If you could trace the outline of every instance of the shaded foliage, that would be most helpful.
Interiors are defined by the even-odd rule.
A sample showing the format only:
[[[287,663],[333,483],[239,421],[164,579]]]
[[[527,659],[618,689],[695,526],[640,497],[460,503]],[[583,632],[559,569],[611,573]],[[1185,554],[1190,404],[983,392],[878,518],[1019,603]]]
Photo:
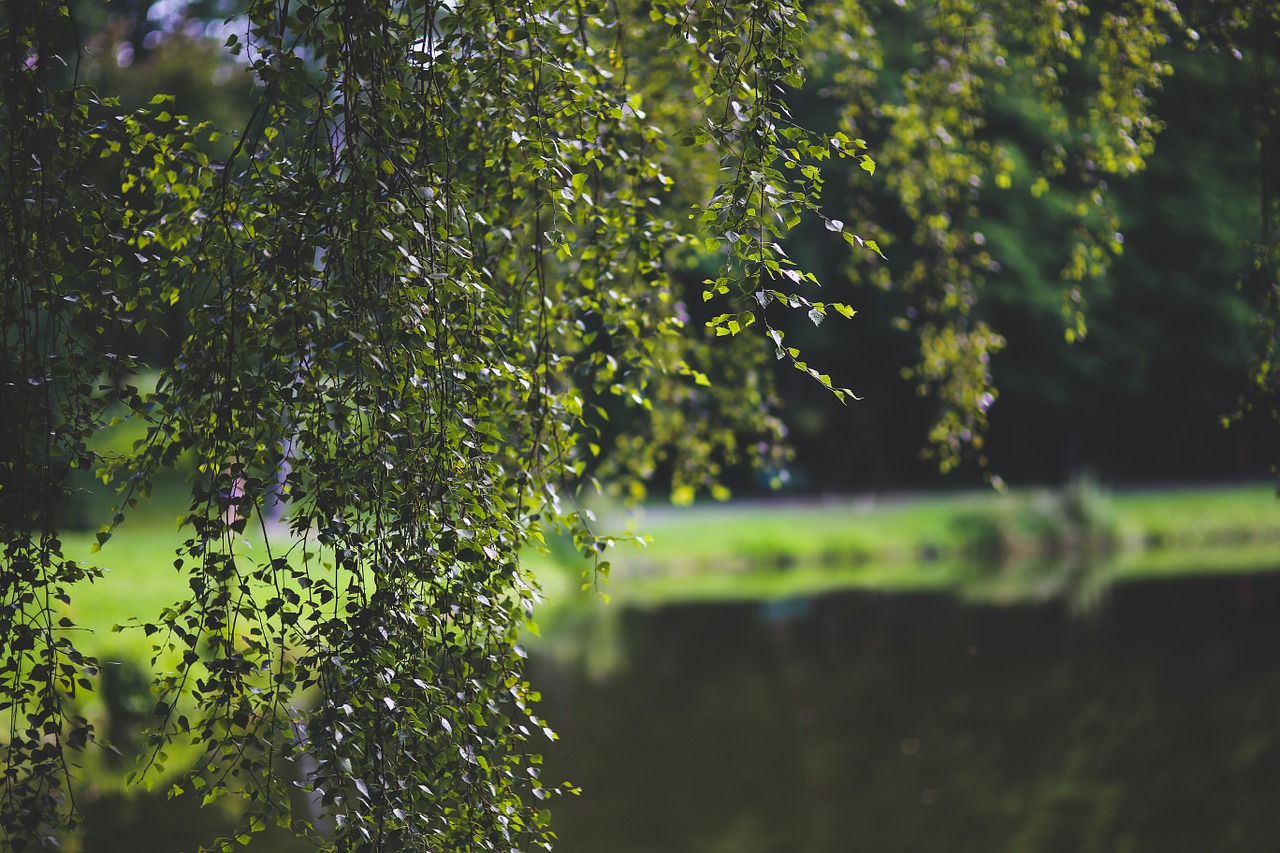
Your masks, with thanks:
[[[65,4],[24,0],[5,4],[0,42],[5,222],[1,239],[5,449],[0,520],[5,558],[0,614],[4,773],[0,833],[14,848],[51,839],[77,819],[68,762],[94,735],[68,704],[96,673],[55,604],[95,571],[62,557],[55,519],[69,471],[97,468],[122,490],[119,511],[97,536],[104,544],[161,471],[188,459],[193,472],[178,567],[191,595],[133,626],[156,640],[158,702],[148,768],[165,765],[169,744],[191,743],[202,756],[174,787],[248,804],[224,850],[274,822],[336,850],[524,850],[552,843],[541,801],[563,787],[541,779],[534,741],[551,732],[535,712],[516,640],[539,596],[518,555],[561,529],[604,576],[609,543],[574,496],[599,480],[639,498],[660,470],[679,500],[718,486],[722,470],[746,458],[777,466],[769,356],[845,400],[852,394],[802,355],[796,330],[855,312],[845,300],[818,298],[817,277],[782,248],[784,237],[807,221],[875,266],[854,273],[885,285],[884,232],[867,186],[879,173],[911,235],[895,280],[909,295],[923,353],[910,377],[940,402],[933,439],[944,468],[981,443],[993,391],[988,358],[1004,344],[978,299],[992,260],[969,229],[981,186],[1010,182],[1011,154],[986,134],[984,89],[1022,80],[1052,122],[1038,180],[1061,182],[1071,194],[1067,305],[1115,247],[1105,179],[1142,168],[1155,136],[1149,92],[1169,70],[1154,54],[1183,24],[1172,4],[1143,0],[1104,9],[949,0],[899,12],[836,2],[806,13],[790,2],[613,3],[251,2],[223,30],[256,101],[241,129],[185,117],[170,93],[125,105],[83,84],[78,29]],[[792,115],[808,65],[822,72],[841,108],[837,127],[807,130]],[[134,453],[102,459],[86,440],[117,415],[146,423]],[[857,177],[850,214],[832,215],[821,169],[843,159]],[[295,764],[333,831],[324,837],[290,806],[288,765]],[[161,372],[154,392],[136,390],[138,336],[161,325],[174,339],[147,352]],[[882,104],[867,87],[897,51],[908,65]],[[680,260],[711,271],[689,297],[672,270]],[[1015,76],[998,20],[1020,33]],[[909,25],[924,35],[902,45],[876,36]],[[135,17],[116,24],[151,34]],[[266,545],[248,548],[250,526]]]
[[[990,25],[1026,12],[990,3],[920,9],[888,3],[868,5],[859,17],[830,11],[839,25],[820,32],[812,53],[814,80],[793,102],[800,120],[854,122],[878,154],[886,179],[868,188],[830,173],[824,204],[877,236],[889,259],[832,257],[810,233],[795,233],[787,247],[829,282],[847,271],[857,290],[850,298],[862,312],[856,333],[840,340],[795,333],[812,360],[842,367],[866,402],[851,410],[831,410],[800,384],[783,380],[802,486],[818,490],[937,485],[936,465],[911,462],[933,426],[937,460],[982,462],[1014,482],[1060,482],[1084,470],[1115,480],[1169,480],[1263,474],[1273,462],[1265,421],[1247,409],[1271,410],[1269,390],[1248,393],[1251,356],[1267,333],[1266,280],[1275,280],[1274,233],[1260,207],[1274,196],[1274,175],[1266,179],[1267,151],[1259,146],[1280,48],[1267,9],[1190,3],[1146,19],[1131,4],[1093,4],[1069,12],[1057,61],[1049,62],[1031,31]],[[1143,116],[1112,111],[1098,76],[1123,59],[1107,43],[1106,17],[1133,13],[1133,37],[1150,46],[1153,75],[1139,82]],[[966,109],[923,109],[921,75],[958,75]],[[1126,158],[1100,154],[1098,134],[1110,121],[1133,130]],[[938,36],[942,9],[969,10],[951,38],[958,56],[945,53]],[[1238,428],[1223,432],[1220,421],[1241,408]],[[1045,74],[1058,76],[1057,97],[1040,85]],[[958,358],[967,367],[953,375],[948,364]]]
[[[608,6],[401,4],[292,4],[252,2],[228,41],[261,87],[255,112],[222,161],[223,129],[184,118],[164,93],[134,112],[98,99],[69,72],[77,57],[70,15],[57,3],[6,6],[6,190],[14,219],[6,238],[6,344],[17,446],[4,496],[27,511],[7,517],[5,838],[20,847],[75,820],[64,757],[91,734],[62,707],[93,669],[73,648],[50,600],[84,572],[60,558],[46,495],[65,489],[60,469],[98,465],[122,487],[122,508],[148,496],[154,474],[184,458],[195,460],[186,539],[174,564],[188,576],[191,597],[138,624],[173,668],[160,672],[150,768],[166,763],[166,743],[192,742],[204,755],[174,788],[246,799],[250,808],[224,848],[275,822],[313,833],[291,810],[284,762],[310,763],[305,781],[334,827],[327,843],[339,849],[506,849],[548,845],[545,813],[532,806],[558,788],[541,782],[528,739],[551,733],[533,711],[515,640],[538,594],[517,553],[563,525],[588,557],[606,547],[571,497],[606,455],[613,481],[640,488],[662,460],[679,490],[711,483],[719,459],[739,456],[743,434],[774,432],[750,345],[736,346],[737,388],[712,387],[701,369],[708,344],[684,338],[663,254],[687,234],[663,209],[673,163],[665,129],[646,122],[644,85],[632,82],[626,38],[650,22]],[[725,172],[694,222],[697,237],[723,242],[729,272],[711,288],[779,299],[820,314],[826,306],[789,293],[799,274],[775,257],[776,208],[815,206],[807,190],[780,190],[774,165],[782,142],[830,157],[828,142],[778,124],[782,81],[799,82],[795,53],[803,15],[789,5],[727,5],[658,14],[701,99],[699,157],[722,158]],[[121,343],[183,300],[190,305],[177,356],[148,395],[133,390]],[[83,443],[111,409],[147,422],[134,454],[100,461]],[[611,416],[628,419],[616,454],[587,442]],[[270,533],[265,550],[249,552],[242,536],[250,525]],[[729,338],[753,321],[737,308],[721,325]],[[105,544],[122,516],[98,533]]]

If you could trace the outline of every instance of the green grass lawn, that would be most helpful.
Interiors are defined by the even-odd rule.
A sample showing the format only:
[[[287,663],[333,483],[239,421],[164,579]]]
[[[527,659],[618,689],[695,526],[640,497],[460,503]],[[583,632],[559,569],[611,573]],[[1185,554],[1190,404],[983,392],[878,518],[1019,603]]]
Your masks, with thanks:
[[[831,558],[859,554],[880,554],[896,560],[910,561],[923,550],[948,548],[959,540],[950,523],[957,510],[985,502],[987,495],[963,495],[817,502],[755,502],[715,504],[690,508],[664,508],[636,511],[628,521],[629,526],[652,539],[642,552],[628,548],[619,549],[614,562],[638,559],[671,565],[755,559],[762,555],[785,555],[794,559]]]
[[[1051,594],[1060,587],[1055,565],[1082,557],[1068,553],[1045,559],[994,561],[971,553],[974,518],[1013,528],[1011,535],[1032,539],[1044,533],[1033,524],[1061,501],[1059,493],[1028,491],[1002,495],[989,492],[818,502],[721,504],[683,510],[664,508],[636,511],[618,523],[646,534],[651,541],[643,548],[621,546],[611,557],[613,572],[608,591],[621,601],[642,604],[695,600],[772,598],[854,587],[898,591],[937,589],[996,601]],[[1280,566],[1280,503],[1271,484],[1168,490],[1094,491],[1085,498],[1107,538],[1107,553],[1087,556],[1094,564],[1090,582],[1112,582],[1177,574],[1269,570]]]
[[[1182,489],[1178,490],[1118,492],[1112,497],[1123,523],[1131,526],[1147,537],[1164,542],[1206,544],[1213,539],[1229,539],[1234,535],[1247,539],[1251,533],[1280,530],[1280,505],[1274,484],[1266,483],[1249,486]]]
[[[601,527],[644,534],[651,540],[646,546],[619,544],[609,556],[613,578],[601,589],[624,604],[650,605],[676,601],[760,598],[814,594],[836,588],[968,590],[998,588],[1028,573],[1009,571],[996,578],[964,557],[964,519],[983,512],[998,515],[1048,499],[1042,494],[965,493],[833,501],[742,502],[681,508],[657,507],[606,515]],[[1110,578],[1122,580],[1192,572],[1258,570],[1280,565],[1280,505],[1270,484],[1235,487],[1103,493],[1107,521],[1119,534],[1118,552],[1106,562]],[[174,550],[183,538],[175,520],[186,504],[168,492],[133,514],[97,554],[91,554],[92,533],[66,534],[63,541],[68,554],[108,569],[106,577],[75,592],[69,614],[93,636],[82,647],[103,653],[151,649],[140,631],[111,632],[112,625],[125,623],[132,615],[150,619],[188,593],[187,579],[173,567]],[[528,553],[526,563],[535,572],[552,603],[574,601],[588,562],[574,557],[570,549],[553,547],[549,553]],[[262,545],[250,534],[240,542],[245,555],[259,554]]]

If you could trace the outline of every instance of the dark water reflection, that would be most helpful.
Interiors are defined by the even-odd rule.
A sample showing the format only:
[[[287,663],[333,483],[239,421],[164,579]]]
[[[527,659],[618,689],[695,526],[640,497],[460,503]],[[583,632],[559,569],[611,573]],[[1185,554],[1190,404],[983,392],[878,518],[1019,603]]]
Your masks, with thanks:
[[[566,777],[584,788],[584,795],[552,804],[560,851],[737,851],[1036,851],[1280,851],[1280,575],[1121,585],[1091,617],[1070,616],[1064,606],[974,607],[943,596],[841,594],[806,603],[690,606],[623,615],[618,637],[626,664],[608,678],[589,677],[582,668],[535,656],[534,677],[562,740],[549,749],[547,779]]]
[[[986,608],[943,596],[840,594],[811,601],[674,607],[645,613],[595,606],[590,630],[562,632],[533,653],[532,677],[544,696],[543,710],[563,736],[547,750],[546,780],[569,778],[585,792],[552,803],[560,853],[810,853],[859,851],[1073,853],[1092,851],[1228,853],[1280,850],[1280,574],[1119,586],[1090,617],[1072,616],[1062,604]],[[88,802],[88,828],[70,846],[84,853],[164,853],[193,848],[230,828],[229,816],[157,795]],[[287,853],[311,846],[275,835],[256,842],[251,849]],[[589,665],[556,662],[552,647],[584,656]]]

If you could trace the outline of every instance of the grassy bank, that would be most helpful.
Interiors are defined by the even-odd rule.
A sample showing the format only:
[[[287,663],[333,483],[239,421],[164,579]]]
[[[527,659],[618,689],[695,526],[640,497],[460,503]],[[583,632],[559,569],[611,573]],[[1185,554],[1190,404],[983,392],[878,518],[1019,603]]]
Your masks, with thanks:
[[[1087,486],[1061,491],[872,497],[825,501],[742,502],[685,508],[653,507],[604,520],[602,527],[641,532],[651,540],[646,546],[620,545],[609,557],[613,568],[606,592],[623,604],[794,596],[856,586],[894,591],[931,589],[996,600],[1048,595],[1118,580],[1211,571],[1253,571],[1280,567],[1280,506],[1269,483],[1246,486],[1159,491],[1106,492]],[[173,568],[173,550],[183,537],[175,521],[182,504],[175,493],[131,517],[93,560],[110,570],[106,578],[74,595],[70,615],[94,632],[87,647],[108,655],[150,649],[140,630],[112,634],[110,628],[134,615],[153,616],[188,592],[184,575]],[[586,563],[554,542],[550,553],[526,555],[553,603],[574,600]],[[89,559],[92,533],[65,535],[68,553]],[[241,545],[250,555],[262,547],[250,534]]]
[[[682,510],[664,508],[636,511],[621,524],[647,534],[651,541],[645,548],[623,547],[613,555],[609,593],[623,601],[640,604],[805,595],[838,588],[860,587],[896,591],[934,589],[995,601],[1081,594],[1117,581],[1190,573],[1258,571],[1280,568],[1280,505],[1271,484],[1153,491],[1106,491],[1085,483],[1054,491],[875,497],[832,501],[725,504]]]

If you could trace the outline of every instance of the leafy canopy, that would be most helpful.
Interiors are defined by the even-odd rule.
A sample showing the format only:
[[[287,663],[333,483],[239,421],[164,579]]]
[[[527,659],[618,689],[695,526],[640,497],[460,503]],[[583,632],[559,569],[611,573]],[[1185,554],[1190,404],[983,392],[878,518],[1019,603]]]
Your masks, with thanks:
[[[176,565],[189,581],[189,597],[137,623],[172,667],[160,673],[151,765],[164,763],[166,744],[191,742],[202,756],[176,787],[248,801],[242,824],[223,850],[274,822],[311,836],[317,831],[290,808],[288,762],[309,765],[304,781],[334,829],[317,842],[339,850],[511,850],[550,846],[548,816],[538,805],[559,787],[541,780],[533,741],[547,732],[522,673],[517,635],[539,596],[518,555],[559,527],[597,561],[609,543],[572,497],[598,477],[639,496],[658,470],[669,472],[677,497],[715,485],[721,469],[780,436],[770,406],[769,355],[804,371],[843,400],[851,396],[786,340],[778,312],[796,311],[816,325],[853,307],[817,298],[816,281],[781,246],[791,228],[817,221],[873,263],[882,255],[877,226],[823,206],[823,165],[844,158],[861,183],[883,178],[915,224],[915,265],[903,281],[924,311],[919,382],[941,395],[938,441],[946,461],[980,439],[991,394],[986,357],[1001,345],[976,308],[984,254],[950,225],[978,183],[1008,177],[999,149],[982,139],[982,88],[1006,55],[1002,32],[1017,31],[1035,89],[1061,122],[1046,176],[1074,175],[1086,200],[1068,279],[1105,256],[1105,175],[1140,168],[1155,135],[1145,93],[1166,71],[1155,54],[1182,22],[1171,2],[1132,0],[1094,14],[1081,4],[945,0],[902,12],[846,0],[805,10],[795,2],[507,3],[252,0],[227,41],[257,83],[257,102],[246,128],[220,128],[179,115],[165,94],[130,112],[80,81],[77,35],[66,3],[11,0],[0,11],[0,184],[3,188],[0,416],[11,439],[1,450],[0,711],[4,720],[0,835],[15,848],[50,840],[77,819],[69,763],[95,736],[73,703],[97,673],[56,604],[99,571],[65,557],[54,519],[71,470],[97,470],[121,487],[121,511],[98,535],[103,544],[164,467],[191,467],[191,497]],[[865,99],[885,54],[874,19],[918,14],[930,34],[891,107]],[[188,306],[175,358],[148,394],[134,388],[136,333],[171,320],[174,306]],[[811,66],[822,69],[847,105],[837,127],[818,133],[795,124],[789,104]],[[100,459],[87,440],[121,411],[147,424],[134,455]],[[672,264],[679,251],[717,261],[690,305]],[[250,525],[269,541],[265,550],[244,547]],[[1070,75],[1084,75],[1086,96],[1076,104]],[[705,329],[688,318],[710,302]]]

